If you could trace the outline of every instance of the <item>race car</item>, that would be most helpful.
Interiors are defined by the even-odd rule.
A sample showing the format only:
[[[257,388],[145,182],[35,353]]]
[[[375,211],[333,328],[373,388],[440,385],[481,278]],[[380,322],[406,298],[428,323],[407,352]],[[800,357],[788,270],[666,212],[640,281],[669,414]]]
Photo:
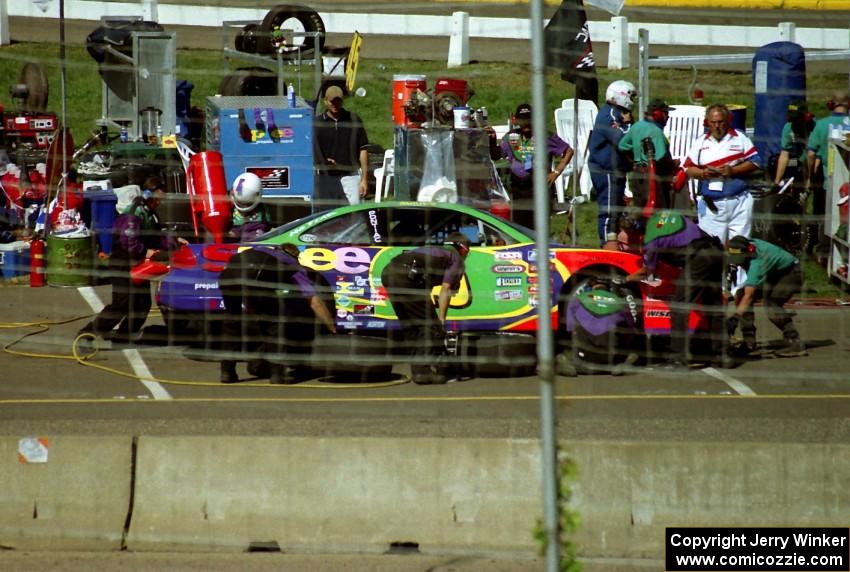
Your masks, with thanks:
[[[538,306],[543,302],[551,308],[551,327],[563,333],[562,315],[570,296],[589,285],[592,278],[622,278],[641,267],[639,256],[619,251],[551,245],[549,253],[551,300],[540,301],[538,269],[542,261],[538,258],[533,231],[483,211],[459,204],[408,202],[384,202],[353,205],[311,215],[276,228],[248,244],[190,244],[173,256],[170,270],[159,283],[157,302],[172,331],[184,332],[193,324],[208,327],[212,317],[224,310],[217,278],[231,256],[241,249],[260,246],[296,245],[301,264],[321,274],[331,293],[338,331],[370,336],[384,336],[399,325],[380,279],[382,270],[390,260],[404,250],[427,245],[442,245],[450,233],[461,232],[470,239],[471,247],[460,288],[451,299],[446,327],[459,333],[533,334],[538,328]],[[671,296],[675,268],[662,268],[660,287],[641,282],[640,290],[634,287],[627,299],[637,323],[651,334],[669,333],[669,311],[664,299]],[[693,313],[691,327],[700,327],[700,315]]]

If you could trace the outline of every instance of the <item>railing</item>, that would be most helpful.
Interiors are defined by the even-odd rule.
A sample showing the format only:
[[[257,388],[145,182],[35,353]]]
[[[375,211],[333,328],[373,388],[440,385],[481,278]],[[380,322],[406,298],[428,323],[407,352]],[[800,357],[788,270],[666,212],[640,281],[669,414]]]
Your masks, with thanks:
[[[615,17],[608,21],[589,21],[590,34],[594,42],[609,44],[608,68],[621,69],[630,67],[628,44],[638,44],[640,29],[647,29],[654,45],[757,47],[778,40],[796,41],[807,50],[850,50],[850,35],[847,28],[796,28],[793,23],[782,23],[777,26],[737,26],[666,23],[631,23],[624,17]],[[452,38],[448,60],[450,65],[468,64],[468,43],[470,38],[484,38],[526,40],[531,38],[530,19],[524,18],[470,17],[464,11],[445,16],[400,14],[344,13],[320,13],[327,32],[345,34],[357,31],[363,34],[417,36],[447,36]],[[262,20],[267,12],[265,8],[240,8],[159,3],[155,0],[142,0],[134,2],[107,2],[91,0],[65,0],[65,17],[69,19],[98,20],[103,16],[141,16],[164,25],[188,25],[219,28],[227,20]],[[58,2],[52,2],[44,12],[31,1],[15,0],[4,10],[7,0],[0,0],[0,44],[8,27],[2,20],[4,12],[9,16],[58,18]]]

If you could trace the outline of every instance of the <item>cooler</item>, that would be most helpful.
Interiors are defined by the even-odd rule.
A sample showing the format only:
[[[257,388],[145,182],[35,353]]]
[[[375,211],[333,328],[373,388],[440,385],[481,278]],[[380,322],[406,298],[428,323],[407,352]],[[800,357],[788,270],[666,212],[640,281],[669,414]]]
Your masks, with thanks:
[[[0,244],[0,271],[4,280],[8,280],[20,276],[28,275],[30,271],[29,243],[25,241],[18,241],[5,244]]]
[[[117,196],[115,192],[111,189],[88,190],[83,193],[84,201],[84,219],[96,241],[99,252],[109,255],[112,249],[112,229],[117,213]]]
[[[244,96],[222,97],[207,97],[205,126],[206,149],[220,152],[224,158],[225,177],[228,185],[241,173],[250,172],[257,174],[261,179],[264,199],[273,198],[286,198],[312,201],[314,178],[313,145],[313,111],[302,98],[296,98],[297,107],[290,108],[285,97],[271,96]]]

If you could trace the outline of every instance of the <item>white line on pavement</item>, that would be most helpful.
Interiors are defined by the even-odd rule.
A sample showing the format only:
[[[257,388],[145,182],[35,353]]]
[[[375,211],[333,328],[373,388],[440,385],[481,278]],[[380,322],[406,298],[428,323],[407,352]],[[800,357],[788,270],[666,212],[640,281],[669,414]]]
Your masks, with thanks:
[[[172,397],[163,386],[152,380],[153,377],[138,351],[133,349],[127,349],[122,352],[128,360],[136,376],[140,378],[141,383],[147,388],[155,399],[162,400],[170,400]],[[79,287],[78,291],[94,312],[99,313],[105,307],[94,288],[90,287]]]
[[[744,383],[714,368],[709,367],[700,370],[706,374],[724,382],[740,395],[756,396],[756,393]]]
[[[93,287],[79,287],[78,290],[80,294],[89,305],[95,313],[101,312],[104,307],[104,305]]]
[[[147,388],[156,400],[171,400],[172,396],[162,385],[152,380],[153,376],[137,349],[126,349],[122,352],[128,360],[131,366],[143,385]]]

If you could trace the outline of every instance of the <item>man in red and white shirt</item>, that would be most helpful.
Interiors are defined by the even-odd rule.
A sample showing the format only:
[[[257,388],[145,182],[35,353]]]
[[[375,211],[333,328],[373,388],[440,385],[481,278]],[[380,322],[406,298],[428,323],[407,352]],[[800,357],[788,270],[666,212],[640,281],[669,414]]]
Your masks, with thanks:
[[[706,110],[706,122],[709,132],[694,141],[684,163],[688,176],[699,181],[699,196],[697,206],[699,227],[710,235],[715,236],[724,244],[733,236],[750,237],[752,225],[753,199],[749,191],[748,177],[760,169],[758,152],[747,135],[730,127],[730,111],[724,104],[714,104]]]

